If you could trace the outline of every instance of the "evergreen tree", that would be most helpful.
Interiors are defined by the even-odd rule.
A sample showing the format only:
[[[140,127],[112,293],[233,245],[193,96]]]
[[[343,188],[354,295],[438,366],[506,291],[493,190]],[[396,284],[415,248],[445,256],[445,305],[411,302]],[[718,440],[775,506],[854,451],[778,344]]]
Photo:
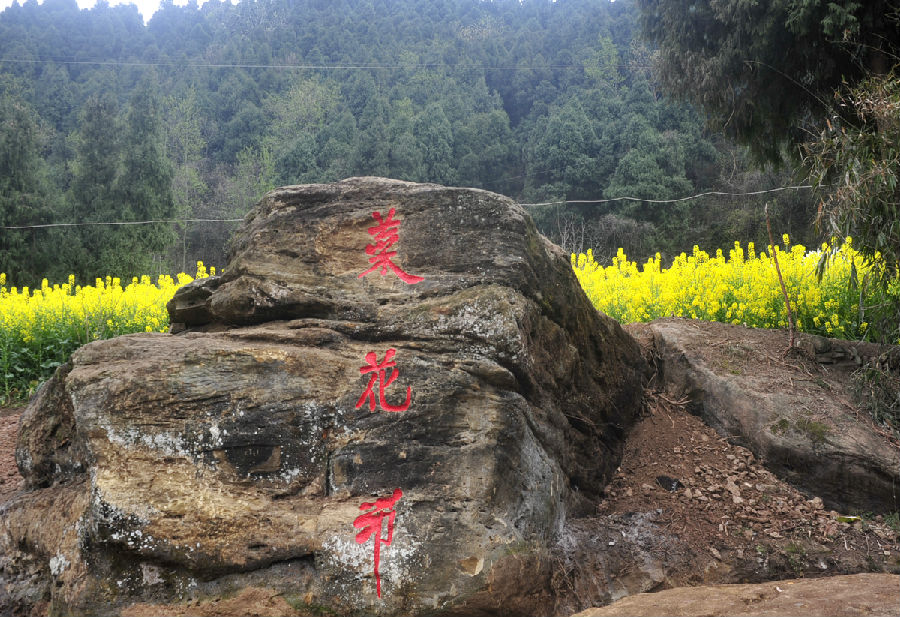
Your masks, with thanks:
[[[117,177],[120,149],[117,126],[117,108],[110,94],[92,97],[87,101],[80,115],[80,130],[73,138],[75,155],[68,213],[71,221],[88,224],[78,228],[80,243],[77,254],[73,258],[72,269],[81,280],[88,281],[107,273],[104,257],[106,246],[121,231],[112,227],[90,224],[114,222],[121,220],[120,206],[114,187]]]
[[[453,137],[450,124],[441,106],[436,103],[430,103],[416,119],[414,126],[414,130],[420,145],[418,149],[422,154],[422,166],[420,180],[444,184],[454,184],[456,175],[453,158]]]
[[[486,1],[260,0],[254,3],[165,3],[146,27],[134,8],[100,5],[81,12],[74,0],[17,3],[0,13],[0,58],[20,60],[0,63],[0,74],[15,74],[25,86],[18,97],[38,115],[40,152],[51,172],[42,174],[48,193],[69,196],[52,222],[103,222],[159,218],[145,213],[166,211],[163,180],[169,173],[176,211],[192,210],[200,218],[231,218],[253,204],[262,186],[338,179],[349,175],[370,174],[482,187],[527,200],[594,198],[633,189],[654,197],[715,186],[742,171],[732,169],[732,144],[711,140],[694,108],[662,99],[649,68],[654,52],[633,38],[638,13],[633,0]],[[148,266],[148,254],[162,255],[172,233],[160,228],[88,227],[70,235],[81,245],[70,266],[83,278]],[[846,25],[853,38],[877,23],[851,2],[789,1],[795,18],[789,29],[805,41],[820,40],[806,31],[829,17],[830,46]],[[203,223],[181,231],[180,261],[218,254],[232,225]],[[693,3],[702,16],[712,3],[723,15],[732,10],[772,17],[786,5],[728,1]],[[747,41],[772,29],[766,19],[736,28],[744,49],[756,50]],[[143,102],[146,70],[134,62],[159,62],[159,84]],[[156,89],[166,92],[164,122],[160,126],[150,103]],[[670,15],[671,3],[660,1],[652,19],[682,24]],[[585,220],[604,214],[604,208],[578,209]],[[730,76],[719,72],[709,87],[728,86]],[[710,24],[709,41],[728,37]],[[702,220],[701,208],[687,207],[693,220]],[[55,57],[72,58],[72,65],[46,62]],[[677,238],[688,249],[695,238]],[[651,150],[658,146],[668,153],[662,158]],[[42,243],[53,234],[41,231]]]
[[[784,144],[795,145],[807,139],[806,122],[829,112],[827,101],[844,82],[857,83],[868,71],[885,74],[900,48],[900,32],[896,21],[898,6],[895,0],[854,1],[808,0],[761,2],[730,0],[687,2],[679,0],[638,0],[643,31],[659,48],[660,78],[667,91],[703,107],[716,127],[724,129],[752,147],[760,158],[780,161]]]
[[[0,226],[24,226],[45,223],[50,210],[47,205],[47,193],[42,166],[41,149],[37,114],[20,98],[8,92],[0,96]],[[0,229],[0,272],[6,273],[8,282],[21,285],[37,285],[48,268],[48,247],[41,242],[43,230],[22,230]]]
[[[130,100],[125,117],[121,148],[122,154],[121,169],[115,184],[115,195],[119,202],[119,216],[125,221],[169,221],[186,213],[177,209],[172,192],[172,166],[164,155],[164,145],[156,84],[152,75],[144,79]],[[131,226],[119,230],[116,242],[104,247],[105,261],[111,271],[130,276],[151,272],[160,273],[170,270],[168,265],[162,266],[168,257],[167,253],[177,239],[174,223],[156,223],[147,225]]]

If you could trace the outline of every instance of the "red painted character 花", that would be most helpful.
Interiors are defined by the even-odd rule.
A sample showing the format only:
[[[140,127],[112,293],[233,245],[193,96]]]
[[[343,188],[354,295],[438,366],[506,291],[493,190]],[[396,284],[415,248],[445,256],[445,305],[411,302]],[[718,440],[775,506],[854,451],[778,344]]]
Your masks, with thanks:
[[[378,402],[384,411],[393,412],[400,412],[405,411],[409,408],[411,397],[411,387],[407,386],[405,403],[398,405],[390,405],[385,398],[385,389],[397,379],[400,370],[396,368],[396,363],[393,359],[397,349],[392,348],[387,350],[383,361],[379,363],[377,359],[377,354],[373,351],[366,354],[365,359],[368,364],[359,369],[360,374],[373,373],[365,390],[357,402],[355,408],[360,409],[368,398],[370,412],[376,409],[376,396],[374,390],[375,383],[378,382]],[[390,376],[386,376],[387,368],[392,368]]]
[[[366,245],[365,252],[370,256],[368,260],[372,265],[369,269],[357,276],[361,278],[372,272],[379,270],[381,275],[385,276],[389,270],[393,272],[404,282],[408,284],[414,284],[424,281],[423,277],[409,274],[404,271],[392,261],[398,252],[389,250],[399,239],[398,231],[401,221],[394,219],[395,209],[391,207],[386,218],[382,216],[380,212],[373,212],[372,216],[379,224],[368,229],[368,233],[374,237],[375,243]]]
[[[354,520],[353,526],[361,530],[356,536],[356,542],[364,545],[374,534],[375,538],[374,547],[374,573],[376,581],[377,596],[381,598],[381,582],[379,570],[380,556],[380,545],[390,546],[392,539],[394,521],[396,514],[393,508],[402,496],[402,489],[396,488],[391,497],[379,498],[373,503],[365,502],[358,507],[363,513]],[[382,538],[383,522],[387,518],[387,538]]]

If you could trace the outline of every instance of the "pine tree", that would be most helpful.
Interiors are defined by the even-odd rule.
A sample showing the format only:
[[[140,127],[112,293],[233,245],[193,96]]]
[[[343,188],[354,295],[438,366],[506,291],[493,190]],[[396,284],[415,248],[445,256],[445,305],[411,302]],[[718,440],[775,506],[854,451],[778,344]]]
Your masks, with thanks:
[[[89,224],[78,228],[79,247],[72,259],[72,269],[81,281],[90,281],[109,272],[104,261],[107,247],[112,243],[120,229],[92,224],[111,222],[121,220],[114,188],[119,162],[119,142],[117,136],[117,112],[115,102],[109,94],[89,98],[80,115],[80,131],[73,137],[75,154],[72,183],[69,198],[69,218],[74,222]]]
[[[13,227],[45,223],[49,213],[45,180],[42,165],[41,150],[37,114],[20,98],[7,92],[0,99],[0,225]],[[22,285],[37,285],[45,269],[48,253],[37,235],[42,230],[22,230],[0,229],[0,272],[7,273],[8,281]]]
[[[121,169],[115,184],[115,194],[119,204],[119,217],[129,221],[171,221],[183,213],[177,211],[172,191],[173,168],[166,157],[161,125],[156,83],[152,75],[144,79],[131,98],[126,111],[121,144]],[[119,266],[114,270],[128,276],[149,273],[160,273],[169,269],[162,266],[177,238],[174,223],[169,222],[130,226],[120,230],[117,241],[105,251],[107,264]]]

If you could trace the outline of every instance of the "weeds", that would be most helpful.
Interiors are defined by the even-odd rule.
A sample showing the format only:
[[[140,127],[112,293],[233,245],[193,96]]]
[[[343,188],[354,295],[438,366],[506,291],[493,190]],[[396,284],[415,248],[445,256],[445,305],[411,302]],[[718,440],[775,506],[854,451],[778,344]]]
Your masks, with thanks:
[[[853,395],[860,409],[870,415],[877,424],[883,427],[895,437],[900,439],[900,371],[893,370],[888,366],[879,366],[878,361],[866,365],[856,371],[853,375]]]

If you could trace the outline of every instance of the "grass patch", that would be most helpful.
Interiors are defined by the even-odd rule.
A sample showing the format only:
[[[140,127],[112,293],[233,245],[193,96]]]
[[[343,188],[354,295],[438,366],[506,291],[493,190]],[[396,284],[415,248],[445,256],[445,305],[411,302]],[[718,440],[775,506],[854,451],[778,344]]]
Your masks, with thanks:
[[[795,421],[795,425],[796,429],[808,437],[814,445],[821,445],[825,443],[830,430],[829,426],[821,422],[813,420],[809,418],[801,418]]]

